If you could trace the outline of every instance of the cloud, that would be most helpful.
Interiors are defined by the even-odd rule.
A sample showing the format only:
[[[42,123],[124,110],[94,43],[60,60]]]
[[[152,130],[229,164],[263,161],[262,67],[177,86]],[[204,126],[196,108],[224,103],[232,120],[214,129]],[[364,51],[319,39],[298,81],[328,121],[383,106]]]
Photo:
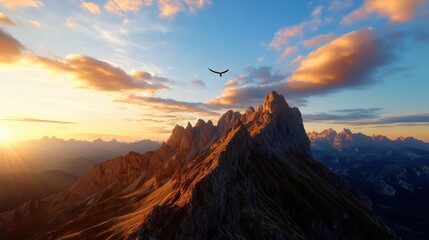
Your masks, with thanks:
[[[285,48],[281,56],[280,56],[278,60],[279,62],[284,60],[287,57],[293,54],[297,51],[298,51],[298,47],[292,46],[294,47],[289,47]]]
[[[345,121],[343,120],[352,121],[368,119],[373,119],[379,117],[382,108],[369,108],[365,109],[359,108],[361,109],[348,109],[336,110],[329,113],[324,112],[313,114],[304,114],[303,117],[304,120],[310,122],[325,122],[340,121],[338,120]]]
[[[82,9],[89,12],[93,14],[98,14],[100,13],[100,9],[98,5],[92,2],[82,2],[81,5],[80,5]]]
[[[318,6],[312,10],[311,14],[312,18],[307,21],[301,22],[300,24],[290,27],[286,27],[281,29],[276,32],[272,40],[269,44],[269,49],[274,49],[278,52],[284,46],[289,44],[290,40],[295,37],[302,36],[305,29],[309,29],[312,31],[316,31],[322,22],[321,18],[320,18],[322,14],[323,8],[322,6]]]
[[[332,11],[336,11],[345,9],[349,7],[353,4],[352,0],[332,0],[332,1],[328,9],[328,10]]]
[[[9,18],[1,12],[0,13],[0,24],[12,26],[13,26],[17,25]]]
[[[229,81],[225,85],[224,91],[218,96],[207,103],[211,106],[220,108],[225,107],[240,107],[252,104],[260,101],[269,91],[273,89],[286,96],[288,100],[297,104],[306,104],[305,98],[309,96],[326,94],[348,88],[355,87],[360,87],[372,84],[376,82],[373,76],[379,68],[388,64],[393,61],[393,51],[396,49],[390,44],[389,40],[377,37],[374,30],[369,28],[365,28],[357,31],[350,32],[335,39],[310,53],[309,55],[299,58],[297,70],[290,74],[279,72],[275,72],[272,68],[264,67],[257,69],[248,67],[243,75]]]
[[[289,43],[289,39],[296,36],[301,36],[305,25],[306,24],[302,23],[300,24],[295,26],[283,28],[276,32],[274,37],[272,41],[270,42],[269,47],[270,49],[274,49],[278,52],[280,50],[282,46],[286,45]]]
[[[333,111],[330,113],[325,112],[313,114],[304,114],[303,117],[304,121],[311,122],[324,122],[332,124],[345,124],[350,125],[357,126],[378,125],[376,126],[390,125],[411,126],[424,124],[425,125],[429,123],[429,113],[416,114],[406,115],[388,116],[386,117],[380,116],[381,110],[380,108],[370,108],[366,109],[349,109]]]
[[[213,99],[208,101],[207,103],[210,107],[217,108],[228,108],[243,107],[258,102],[266,96],[270,91],[274,89],[284,94],[285,86],[285,79],[287,79],[287,74],[276,71],[272,67],[263,66],[258,68],[251,67],[247,67],[242,75],[225,83],[225,89],[220,95]]]
[[[328,33],[330,34],[322,34],[312,38],[303,42],[303,45],[306,47],[312,47],[321,43],[326,42],[331,40],[336,36],[332,33]]]
[[[288,90],[295,93],[304,92],[321,92],[353,86],[359,86],[371,84],[375,81],[371,76],[375,73],[376,69],[391,62],[393,59],[392,53],[393,49],[383,40],[377,38],[374,30],[370,28],[360,29],[344,35],[334,40],[312,52],[308,56],[301,60],[300,65],[296,71],[291,75],[287,82]]]
[[[405,115],[393,116],[383,117],[379,119],[371,121],[361,121],[355,122],[352,124],[357,125],[365,125],[386,124],[404,124],[404,123],[408,124],[429,123],[429,113],[424,113],[422,114]]]
[[[201,80],[193,80],[191,83],[192,86],[198,88],[204,88],[206,87],[205,83]]]
[[[178,13],[183,11],[187,11],[192,13],[206,5],[211,4],[211,0],[157,0],[155,1],[158,6],[159,12],[159,16],[163,18],[172,18]],[[110,12],[121,14],[128,12],[135,12],[139,11],[142,6],[151,6],[153,2],[152,0],[110,0],[105,4],[105,9]]]
[[[61,74],[64,73],[70,74],[73,78],[81,83],[81,87],[103,91],[118,91],[137,90],[150,92],[152,94],[159,90],[169,88],[162,83],[170,80],[161,77],[150,75],[152,74],[140,71],[134,71],[130,74],[126,73],[125,71],[106,62],[84,55],[73,54],[67,56],[64,60],[60,61],[42,57],[34,57],[33,61]]]
[[[161,134],[170,133],[173,131],[169,128],[163,127],[146,127],[143,129],[147,130],[147,132],[143,131],[143,133],[152,133],[150,134],[156,133]]]
[[[285,75],[277,71],[272,68],[267,66],[263,66],[256,68],[249,66],[244,69],[244,73],[235,79],[230,80],[224,84],[228,87],[233,87],[246,85],[251,84],[262,85],[266,85],[281,81],[285,79]]]
[[[365,2],[362,6],[343,18],[342,21],[343,24],[350,24],[354,22],[362,19],[366,17],[371,14],[376,14],[380,16],[387,17],[391,23],[401,23],[410,21],[414,16],[415,11],[423,4],[427,2],[426,0],[365,0]]]
[[[20,60],[23,55],[23,51],[25,50],[25,47],[17,40],[7,33],[5,32],[0,28],[0,63],[6,63],[10,64]]]
[[[173,99],[167,98],[153,97],[149,97],[133,95],[127,95],[120,99],[115,100],[115,102],[118,102],[148,107],[159,112],[169,113],[173,112],[188,113],[197,113],[203,115],[209,116],[214,115],[218,116],[218,113],[209,110],[205,103],[198,102],[194,102],[178,101]]]
[[[322,12],[323,8],[322,6],[318,6],[312,11],[311,15],[315,18],[321,17],[320,16]]]
[[[66,22],[66,26],[69,28],[76,28],[77,26],[76,22],[72,19],[71,18],[67,18]]]
[[[40,119],[34,118],[5,118],[0,120],[9,121],[27,122],[45,123],[62,124],[76,124],[76,122],[61,121],[53,120]]]
[[[165,84],[178,84],[174,81],[163,77],[153,75],[144,71],[133,70],[130,74],[126,72],[122,69],[111,64],[88,56],[77,54],[71,54],[62,60],[53,59],[30,54],[24,54],[25,47],[17,40],[0,29],[0,59],[0,63],[13,63],[23,58],[35,64],[46,68],[58,74],[67,74],[80,83],[81,88],[93,89],[99,91],[120,92],[124,92],[132,90],[136,90],[146,92],[150,94],[155,94],[158,90],[170,88]]]
[[[37,28],[39,28],[43,25],[39,22],[41,21],[33,20],[29,20],[29,23],[33,26]]]
[[[158,0],[158,5],[160,13],[161,18],[170,18],[177,14],[179,12],[186,10],[186,6],[188,10],[191,13],[196,11],[196,9],[201,8],[208,4],[211,4],[211,0]]]
[[[144,5],[148,6],[152,4],[152,0],[110,0],[105,4],[105,9],[109,12],[117,13],[130,12],[134,12],[139,11],[142,6]]]
[[[31,7],[35,7],[35,8],[43,6],[43,4],[41,0],[0,0],[0,5],[2,5],[6,8],[10,9],[19,8]]]

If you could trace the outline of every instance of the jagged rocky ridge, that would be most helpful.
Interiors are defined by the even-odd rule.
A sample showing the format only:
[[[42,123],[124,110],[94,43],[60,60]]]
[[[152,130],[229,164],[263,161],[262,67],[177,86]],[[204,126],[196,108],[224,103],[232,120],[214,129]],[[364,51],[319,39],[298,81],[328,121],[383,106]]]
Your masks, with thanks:
[[[349,129],[343,129],[340,133],[330,128],[324,130],[319,133],[314,131],[307,133],[311,143],[312,150],[315,151],[321,150],[325,151],[330,150],[346,152],[348,151],[375,152],[383,151],[408,150],[412,149],[425,151],[429,152],[429,143],[410,137],[400,137],[393,140],[381,135],[374,135],[370,136],[360,133],[354,133]]]
[[[216,127],[212,122],[198,121],[195,126],[176,126],[167,142],[157,150],[143,154],[132,153],[94,166],[67,191],[38,202],[30,202],[19,208],[1,215],[1,232],[6,239],[165,239],[393,239],[393,235],[368,207],[353,195],[339,178],[325,167],[312,159],[309,140],[305,132],[299,110],[288,106],[283,97],[272,91],[266,98],[263,106],[247,108],[244,114],[228,111],[219,120]]]

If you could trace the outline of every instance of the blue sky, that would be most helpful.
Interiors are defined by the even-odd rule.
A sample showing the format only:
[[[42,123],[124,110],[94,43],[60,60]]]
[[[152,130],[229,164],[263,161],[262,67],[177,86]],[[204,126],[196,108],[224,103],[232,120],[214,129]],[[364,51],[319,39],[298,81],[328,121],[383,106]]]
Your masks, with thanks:
[[[172,0],[112,0],[94,1],[18,0],[14,1],[0,0],[0,39],[4,56],[0,61],[0,108],[0,135],[10,140],[24,140],[50,135],[66,138],[93,139],[100,137],[130,141],[143,138],[166,139],[175,124],[195,123],[198,118],[216,121],[221,113],[230,108],[239,110],[248,105],[259,105],[268,91],[275,90],[284,95],[289,103],[299,107],[303,115],[307,132],[331,127],[335,129],[349,128],[369,134],[380,133],[393,138],[410,135],[429,141],[428,75],[427,58],[429,51],[428,0],[381,0],[271,1],[267,5],[260,1]],[[221,78],[208,71],[208,67],[219,70],[231,69]]]

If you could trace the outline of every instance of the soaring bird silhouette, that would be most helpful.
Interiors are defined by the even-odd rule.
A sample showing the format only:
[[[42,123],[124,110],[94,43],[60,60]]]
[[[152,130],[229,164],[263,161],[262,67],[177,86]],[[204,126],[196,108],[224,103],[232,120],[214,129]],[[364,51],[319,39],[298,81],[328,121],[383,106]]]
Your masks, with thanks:
[[[220,75],[221,78],[223,73],[224,74],[230,70],[228,69],[222,72],[219,72],[211,69],[211,68],[207,68],[212,72]]]

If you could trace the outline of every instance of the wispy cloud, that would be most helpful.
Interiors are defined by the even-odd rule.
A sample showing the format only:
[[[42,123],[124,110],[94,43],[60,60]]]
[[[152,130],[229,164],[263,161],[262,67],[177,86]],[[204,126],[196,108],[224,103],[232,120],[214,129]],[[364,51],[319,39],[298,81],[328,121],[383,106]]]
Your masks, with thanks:
[[[321,122],[333,124],[339,124],[357,126],[365,126],[369,125],[378,126],[394,125],[407,126],[414,126],[427,125],[429,122],[429,113],[415,114],[408,115],[386,116],[382,116],[382,108],[368,108],[366,109],[350,109],[336,110],[329,112],[323,112],[311,114],[304,114],[303,117],[304,121],[309,122]]]
[[[0,12],[0,24],[11,26],[15,26],[16,24],[8,17],[4,14],[5,13]]]
[[[304,46],[307,47],[312,47],[317,45],[321,43],[327,42],[333,39],[336,36],[332,33],[327,33],[329,34],[322,34],[314,37],[308,40],[305,40],[303,43]]]
[[[5,32],[0,28],[0,63],[9,63],[7,64],[13,63],[19,60],[20,60],[23,55],[25,48],[19,41],[7,33]]]
[[[211,4],[211,0],[158,0],[158,5],[160,13],[160,17],[165,18],[169,18],[173,17],[178,13],[182,11],[188,10],[191,13],[196,11],[196,9],[204,7],[206,5]]]
[[[346,24],[350,24],[359,20],[363,19],[371,14],[376,14],[380,16],[387,17],[391,23],[398,23],[407,22],[411,20],[414,16],[416,10],[422,5],[428,1],[424,0],[366,0],[362,6],[343,18],[342,23]]]
[[[429,113],[422,113],[424,114],[403,115],[394,116],[382,117],[378,119],[371,121],[359,121],[353,122],[353,125],[373,125],[380,124],[378,125],[385,124],[425,124],[429,123]]]
[[[76,122],[63,121],[53,120],[42,119],[32,118],[4,118],[0,120],[7,121],[11,121],[26,122],[43,123],[61,124],[76,124]]]
[[[170,18],[174,17],[178,13],[183,11],[194,12],[198,9],[203,7],[206,5],[211,4],[211,0],[154,0],[156,1],[148,0],[110,0],[105,4],[105,9],[110,12],[121,14],[128,12],[135,12],[139,11],[144,6],[151,6],[154,1],[158,6],[159,12],[159,16],[163,18]]]
[[[204,103],[200,102],[193,102],[179,101],[174,99],[155,97],[150,97],[131,95],[127,95],[120,99],[114,101],[118,102],[148,107],[159,112],[170,113],[176,112],[189,113],[196,113],[208,116],[214,115],[218,116],[218,113],[208,110],[208,106]]]
[[[304,120],[310,122],[324,122],[341,121],[345,121],[345,120],[349,121],[364,120],[378,118],[380,115],[382,108],[369,108],[365,109],[359,108],[361,109],[348,109],[336,110],[329,112],[323,112],[312,114],[304,114],[303,117]]]
[[[319,26],[323,23],[321,16],[323,11],[323,6],[318,6],[312,10],[311,15],[311,19],[302,22],[294,26],[282,28],[276,32],[272,41],[268,44],[269,49],[274,49],[279,52],[282,48],[282,47],[288,45],[291,39],[293,38],[302,36],[305,29],[313,31],[317,30]]]
[[[65,25],[69,28],[76,28],[77,26],[76,22],[72,19],[71,18],[67,18]]]
[[[110,0],[106,3],[105,8],[108,12],[119,13],[130,12],[135,11],[133,12],[139,11],[142,6],[144,5],[148,6],[152,4],[152,0]]]
[[[39,28],[43,25],[40,23],[40,21],[32,19],[30,21],[29,19],[29,23],[34,27]]]
[[[303,35],[302,34],[305,24],[303,23],[300,24],[295,26],[282,28],[276,32],[274,37],[272,41],[270,42],[269,47],[270,49],[274,49],[278,51],[283,47],[281,46],[287,45],[289,42],[290,38]]]
[[[280,62],[284,60],[286,58],[292,55],[299,50],[299,48],[295,46],[291,47],[289,47],[285,48],[281,56],[279,57],[278,62]]]
[[[198,88],[204,88],[206,87],[205,83],[201,80],[193,80],[191,83],[192,86]]]
[[[43,6],[43,2],[40,0],[0,0],[0,5],[2,5],[6,8],[11,9],[18,8],[35,7],[35,8]]]
[[[328,9],[328,10],[332,11],[336,11],[345,9],[349,7],[353,4],[353,1],[351,0],[332,0],[332,1]]]
[[[100,7],[96,4],[92,2],[82,2],[80,6],[81,6],[82,9],[89,12],[93,14],[99,14],[100,12]]]

